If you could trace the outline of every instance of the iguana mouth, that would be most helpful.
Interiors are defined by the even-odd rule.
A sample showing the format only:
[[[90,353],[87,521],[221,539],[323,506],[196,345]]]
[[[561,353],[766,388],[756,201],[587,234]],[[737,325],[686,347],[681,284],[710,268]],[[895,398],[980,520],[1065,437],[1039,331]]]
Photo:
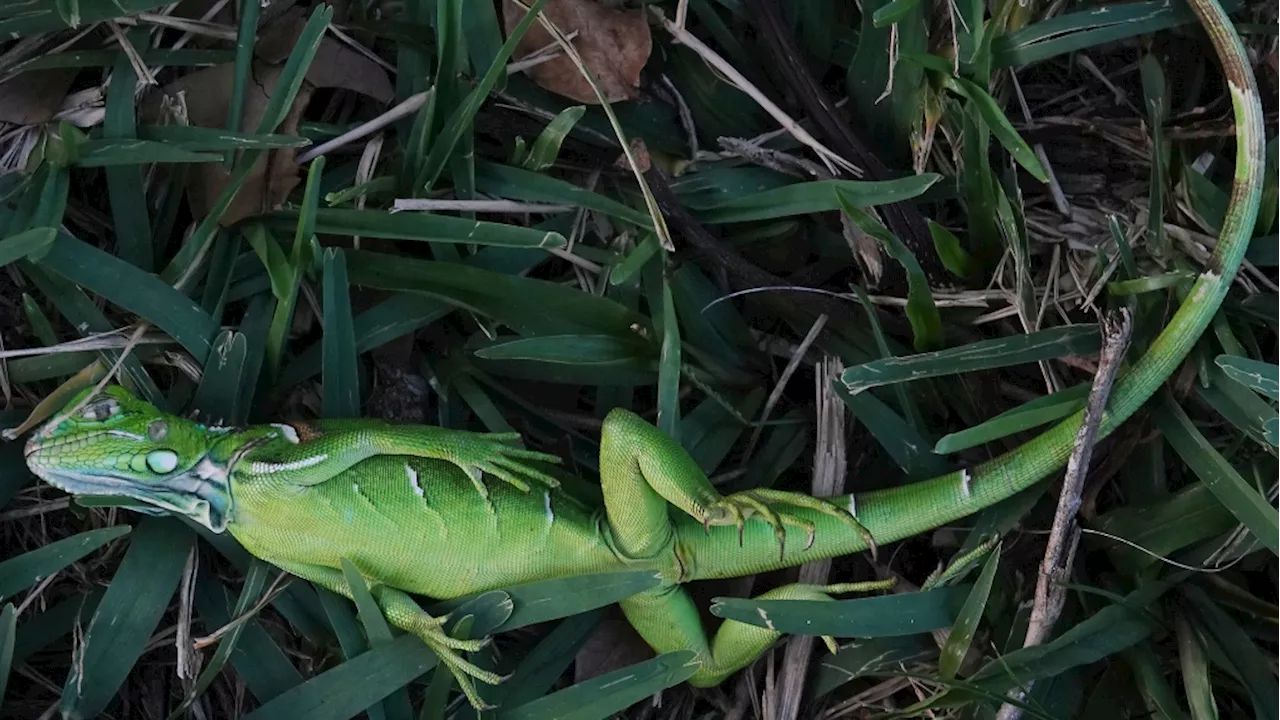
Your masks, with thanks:
[[[39,430],[30,437],[24,447],[24,458],[29,459],[36,453],[53,448],[60,448],[88,442],[96,438],[106,436],[112,436],[141,442],[146,439],[142,436],[122,430],[107,429],[91,431],[72,435],[47,437],[43,436]]]
[[[95,468],[89,471],[68,468],[62,454],[47,452],[53,449],[67,449],[105,435],[128,436],[133,439],[133,434],[115,430],[105,430],[85,433],[74,437],[52,438],[31,437],[23,450],[29,469],[43,481],[73,495],[127,497],[152,507],[188,516],[217,533],[225,531],[232,504],[227,470],[205,456],[189,469],[141,479],[117,469]]]

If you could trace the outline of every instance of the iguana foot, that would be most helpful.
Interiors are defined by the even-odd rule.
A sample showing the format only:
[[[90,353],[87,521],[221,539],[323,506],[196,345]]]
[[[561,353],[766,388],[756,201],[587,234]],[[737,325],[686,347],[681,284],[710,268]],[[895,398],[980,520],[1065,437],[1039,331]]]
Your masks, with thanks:
[[[462,657],[461,652],[476,652],[489,644],[493,639],[463,640],[450,636],[443,628],[443,619],[439,622],[432,622],[415,633],[437,656],[439,660],[453,675],[457,681],[461,690],[476,710],[491,710],[495,707],[488,704],[479,696],[474,681],[478,681],[491,685],[498,685],[510,676],[505,676],[480,668]]]
[[[740,545],[742,545],[745,521],[754,515],[758,515],[773,527],[780,549],[780,559],[785,551],[786,526],[799,527],[807,533],[806,550],[812,547],[816,532],[815,523],[775,508],[787,506],[812,510],[826,514],[836,518],[860,534],[874,555],[876,551],[876,545],[870,532],[847,510],[827,500],[803,494],[769,489],[753,489],[732,494],[709,506],[702,520],[705,529],[714,526],[737,525]]]
[[[483,474],[487,473],[525,492],[530,492],[531,486],[520,476],[525,476],[539,481],[552,488],[559,488],[560,482],[550,475],[529,465],[524,461],[540,461],[556,464],[560,464],[560,458],[553,455],[525,449],[513,444],[521,439],[520,433],[491,433],[474,435],[468,438],[466,443],[450,450],[449,460],[463,469],[471,480],[482,497],[488,499],[488,490],[482,480]]]

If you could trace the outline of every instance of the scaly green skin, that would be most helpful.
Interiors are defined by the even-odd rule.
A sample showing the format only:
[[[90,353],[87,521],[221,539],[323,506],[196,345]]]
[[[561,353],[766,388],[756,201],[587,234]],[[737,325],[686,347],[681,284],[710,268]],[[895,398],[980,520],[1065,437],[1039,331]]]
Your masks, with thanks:
[[[339,564],[344,557],[361,570],[390,623],[421,637],[453,671],[473,705],[482,706],[472,680],[494,683],[502,679],[468,663],[460,654],[484,643],[453,639],[405,593],[446,599],[538,580],[614,571],[651,570],[663,577],[662,586],[621,601],[623,613],[657,652],[693,649],[701,665],[691,684],[712,686],[753,660],[779,637],[777,632],[728,620],[709,641],[683,583],[767,571],[868,549],[868,534],[881,544],[904,539],[984,509],[1032,485],[1065,464],[1083,415],[1077,414],[1035,440],[980,467],[889,490],[819,500],[800,494],[757,491],[721,497],[679,445],[629,412],[614,410],[602,431],[600,470],[604,509],[584,508],[524,461],[552,458],[513,446],[514,436],[473,434],[428,427],[391,426],[371,421],[325,421],[218,430],[165,414],[115,386],[97,395],[87,391],[71,401],[69,413],[37,431],[26,446],[28,466],[42,479],[77,495],[125,495],[166,511],[183,513],[218,532],[228,530],[252,554],[332,591],[351,596]],[[1254,80],[1235,32],[1215,0],[1191,0],[1223,63],[1235,110],[1238,150],[1232,198],[1215,253],[1167,328],[1115,387],[1098,434],[1103,438],[1133,414],[1181,363],[1217,310],[1242,260],[1259,206],[1262,165],[1262,118]],[[826,588],[791,584],[760,597],[829,600]]]

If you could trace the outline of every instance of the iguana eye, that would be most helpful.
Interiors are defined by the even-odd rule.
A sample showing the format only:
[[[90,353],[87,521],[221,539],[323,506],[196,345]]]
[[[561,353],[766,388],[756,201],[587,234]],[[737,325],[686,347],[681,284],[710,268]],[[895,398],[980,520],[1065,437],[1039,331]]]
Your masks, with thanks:
[[[103,421],[116,415],[119,411],[119,404],[113,399],[105,399],[90,403],[82,410],[80,414],[83,419],[91,421]]]
[[[176,467],[178,460],[176,453],[168,450],[157,450],[149,453],[146,457],[147,467],[153,472],[159,474],[166,474],[172,472]]]
[[[152,421],[148,426],[147,431],[147,435],[150,440],[154,442],[162,442],[167,436],[167,424],[164,420],[158,419]]]

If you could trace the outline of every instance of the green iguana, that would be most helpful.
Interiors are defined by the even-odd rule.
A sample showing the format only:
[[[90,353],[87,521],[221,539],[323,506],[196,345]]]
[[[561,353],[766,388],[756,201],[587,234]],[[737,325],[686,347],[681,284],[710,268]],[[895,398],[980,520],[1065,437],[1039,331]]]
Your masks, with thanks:
[[[33,433],[24,450],[33,473],[72,494],[123,496],[191,518],[215,532],[229,531],[251,554],[337,593],[352,596],[340,566],[345,557],[370,581],[374,596],[390,623],[422,639],[452,671],[472,704],[483,706],[473,680],[493,684],[502,679],[463,658],[487,641],[452,638],[408,593],[448,599],[539,580],[616,571],[648,570],[660,575],[661,585],[620,602],[627,619],[656,651],[694,650],[699,668],[690,683],[711,686],[754,660],[780,636],[767,628],[727,620],[709,640],[683,583],[752,574],[851,553],[915,535],[982,510],[1034,484],[1065,463],[1081,421],[1079,413],[1020,448],[977,467],[899,488],[824,499],[771,490],[753,490],[722,497],[680,445],[629,412],[614,409],[604,423],[599,464],[604,508],[584,507],[558,488],[555,480],[529,463],[556,458],[520,448],[514,435],[479,434],[421,426],[396,426],[369,420],[335,420],[218,429],[168,414],[114,386],[80,393],[64,413]],[[1222,61],[1236,113],[1237,161],[1231,204],[1214,254],[1169,325],[1116,385],[1098,434],[1101,439],[1135,412],[1180,364],[1216,312],[1241,262],[1258,211],[1262,165],[1262,119],[1255,83],[1232,25],[1214,0],[1191,0]],[[776,599],[828,599],[827,588],[790,584],[760,597]]]

